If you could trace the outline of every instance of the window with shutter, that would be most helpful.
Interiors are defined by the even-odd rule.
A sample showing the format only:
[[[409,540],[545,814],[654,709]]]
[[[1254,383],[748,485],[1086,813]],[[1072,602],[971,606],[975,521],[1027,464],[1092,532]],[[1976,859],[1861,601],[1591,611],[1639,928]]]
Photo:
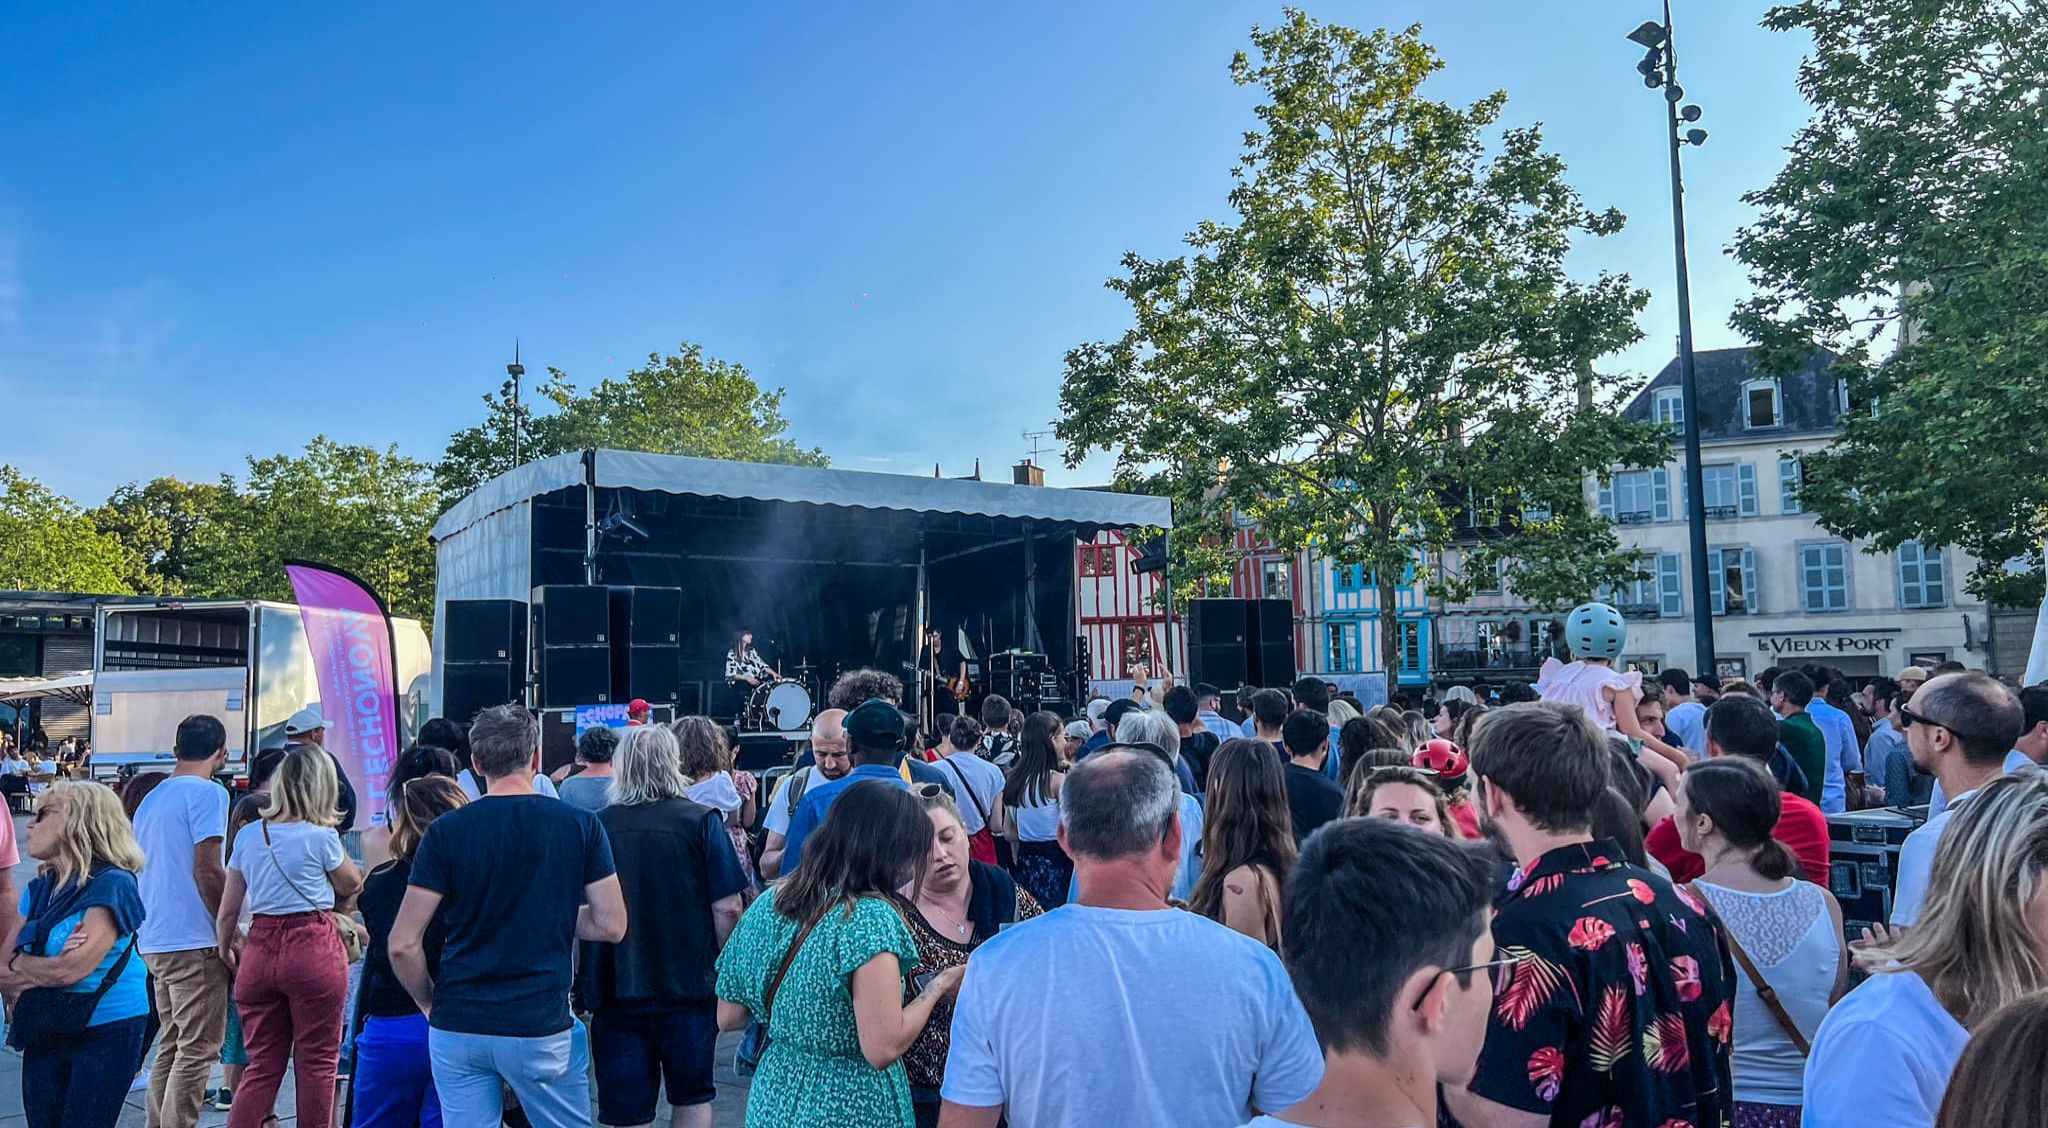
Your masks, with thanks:
[[[1743,549],[1741,556],[1743,605],[1742,612],[1751,615],[1758,614],[1760,610],[1758,591],[1758,577],[1756,555],[1754,549]]]
[[[1657,560],[1658,585],[1661,617],[1679,617],[1683,615],[1682,572],[1681,557],[1674,553],[1661,553]]]
[[[1915,541],[1907,541],[1901,545],[1896,555],[1901,606],[1907,608],[1931,608],[1943,606],[1947,603],[1945,564],[1939,552],[1931,552]]]
[[[1802,607],[1809,612],[1843,611],[1848,608],[1848,592],[1847,546],[1840,543],[1804,545],[1800,550]]]
[[[1760,511],[1756,476],[1754,463],[1742,462],[1737,464],[1737,502],[1739,515],[1745,517],[1757,516]]]
[[[1611,521],[1616,519],[1616,509],[1614,491],[1611,485],[1603,483],[1598,486],[1597,493],[1597,508],[1601,515]]]
[[[1672,520],[1670,498],[1669,473],[1667,469],[1658,467],[1652,473],[1651,478],[1654,520],[1661,522]]]
[[[1786,515],[1797,515],[1803,512],[1800,492],[1803,482],[1801,460],[1795,457],[1781,457],[1778,461],[1781,503],[1781,512]]]

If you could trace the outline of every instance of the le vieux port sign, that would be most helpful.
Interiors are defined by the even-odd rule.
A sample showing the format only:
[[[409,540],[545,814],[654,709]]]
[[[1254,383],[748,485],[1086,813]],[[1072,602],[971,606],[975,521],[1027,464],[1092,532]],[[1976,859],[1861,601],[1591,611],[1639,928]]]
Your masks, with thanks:
[[[1866,655],[1888,655],[1892,653],[1899,637],[1899,628],[1874,628],[1869,629],[1814,630],[1752,633],[1758,651],[1773,658],[1784,657]]]

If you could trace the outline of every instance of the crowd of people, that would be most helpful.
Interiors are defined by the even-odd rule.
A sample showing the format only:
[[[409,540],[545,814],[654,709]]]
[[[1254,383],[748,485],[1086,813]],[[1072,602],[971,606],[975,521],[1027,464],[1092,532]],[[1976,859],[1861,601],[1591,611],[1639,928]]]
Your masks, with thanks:
[[[26,846],[41,867],[27,889],[0,888],[10,956],[1,975],[31,1126],[110,1126],[152,1040],[149,1125],[194,1126],[216,1061],[231,1061],[230,1126],[264,1128],[291,1065],[300,1122],[374,1126],[498,1124],[512,1104],[530,1125],[710,1125],[719,1034],[738,1033],[749,1125],[1138,1126],[2016,1125],[2041,1123],[2031,1048],[2048,1045],[2048,773],[2048,687],[2009,688],[1978,671],[1910,669],[1855,691],[1832,670],[1767,670],[1754,684],[1617,670],[1626,624],[1594,604],[1567,617],[1572,660],[1548,663],[1536,684],[1368,708],[1315,678],[1227,695],[1210,686],[1146,685],[1073,718],[1017,710],[998,696],[921,732],[894,676],[867,669],[841,677],[798,765],[766,782],[736,767],[737,737],[703,716],[585,732],[566,771],[543,775],[538,721],[516,705],[425,726],[401,759],[359,860],[343,847],[355,800],[307,717],[290,747],[258,756],[242,803],[218,785],[226,731],[206,715],[178,726],[175,771],[122,789],[60,781],[39,795]],[[1892,917],[1852,929],[1829,888],[1829,813],[1924,795],[1932,814],[1904,842]]]

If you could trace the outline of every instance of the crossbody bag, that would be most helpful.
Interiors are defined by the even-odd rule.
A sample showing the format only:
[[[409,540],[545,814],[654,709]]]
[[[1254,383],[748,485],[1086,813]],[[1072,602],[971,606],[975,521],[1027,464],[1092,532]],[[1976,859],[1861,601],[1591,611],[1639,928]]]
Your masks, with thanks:
[[[1762,975],[1731,929],[1724,925],[1721,930],[1729,944],[1732,954],[1756,990],[1759,999],[1770,1012],[1797,1050],[1802,1059],[1808,1056],[1811,1042],[1802,1032],[1777,995],[1774,989]],[[1711,904],[1696,883],[1688,882],[1685,887],[1703,904]]]
[[[811,932],[823,915],[806,924],[796,934],[778,967],[765,987],[761,1019],[750,1022],[735,1053],[734,1070],[742,1076],[751,1076],[758,1068],[772,1041],[769,1031],[774,1001],[781,985]]]
[[[366,945],[366,936],[360,925],[351,916],[321,906],[296,883],[282,865],[276,854],[267,818],[259,820],[267,851],[279,875],[309,907],[312,911],[325,913],[335,925],[342,944],[347,962],[352,964],[362,959]]]
[[[126,949],[92,992],[76,992],[50,987],[34,987],[24,990],[15,1003],[7,1031],[7,1044],[18,1051],[44,1048],[82,1033],[89,1027],[97,1006],[122,975],[135,953],[136,937],[131,933]],[[48,903],[50,892],[46,884],[42,905],[31,905],[30,917],[35,917]],[[45,935],[38,956],[48,957],[49,937]]]

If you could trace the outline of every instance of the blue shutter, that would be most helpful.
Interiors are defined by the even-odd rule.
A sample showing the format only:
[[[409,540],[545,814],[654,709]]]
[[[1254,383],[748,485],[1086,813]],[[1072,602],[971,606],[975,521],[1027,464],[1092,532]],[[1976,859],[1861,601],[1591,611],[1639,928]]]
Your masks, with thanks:
[[[1756,553],[1753,549],[1743,549],[1742,554],[1742,574],[1743,594],[1747,613],[1753,615],[1759,613]]]
[[[1947,604],[1946,588],[1945,561],[1939,551],[1929,552],[1923,547],[1921,551],[1923,594],[1927,606],[1935,607]]]
[[[1922,583],[1923,571],[1917,543],[1909,541],[1901,545],[1896,554],[1898,597],[1901,607],[1910,608],[1922,606]]]
[[[1719,616],[1726,614],[1725,597],[1726,588],[1722,549],[1709,549],[1708,554],[1710,609],[1712,615]]]
[[[1756,516],[1760,513],[1757,481],[1754,464],[1746,461],[1737,464],[1738,489],[1738,514],[1745,517]]]
[[[1798,458],[1781,457],[1778,462],[1781,500],[1781,512],[1786,515],[1796,515],[1803,512],[1803,504],[1800,497],[1800,488],[1803,482],[1801,462]]]
[[[1613,488],[1609,482],[1600,482],[1597,488],[1597,504],[1600,514],[1611,522],[1615,519],[1616,513]]]
[[[1681,558],[1676,553],[1661,553],[1657,559],[1657,566],[1660,602],[1660,615],[1664,617],[1679,617],[1683,615],[1682,573]]]
[[[1667,468],[1659,467],[1652,472],[1653,501],[1654,520],[1661,522],[1672,520],[1670,500],[1669,474]]]

